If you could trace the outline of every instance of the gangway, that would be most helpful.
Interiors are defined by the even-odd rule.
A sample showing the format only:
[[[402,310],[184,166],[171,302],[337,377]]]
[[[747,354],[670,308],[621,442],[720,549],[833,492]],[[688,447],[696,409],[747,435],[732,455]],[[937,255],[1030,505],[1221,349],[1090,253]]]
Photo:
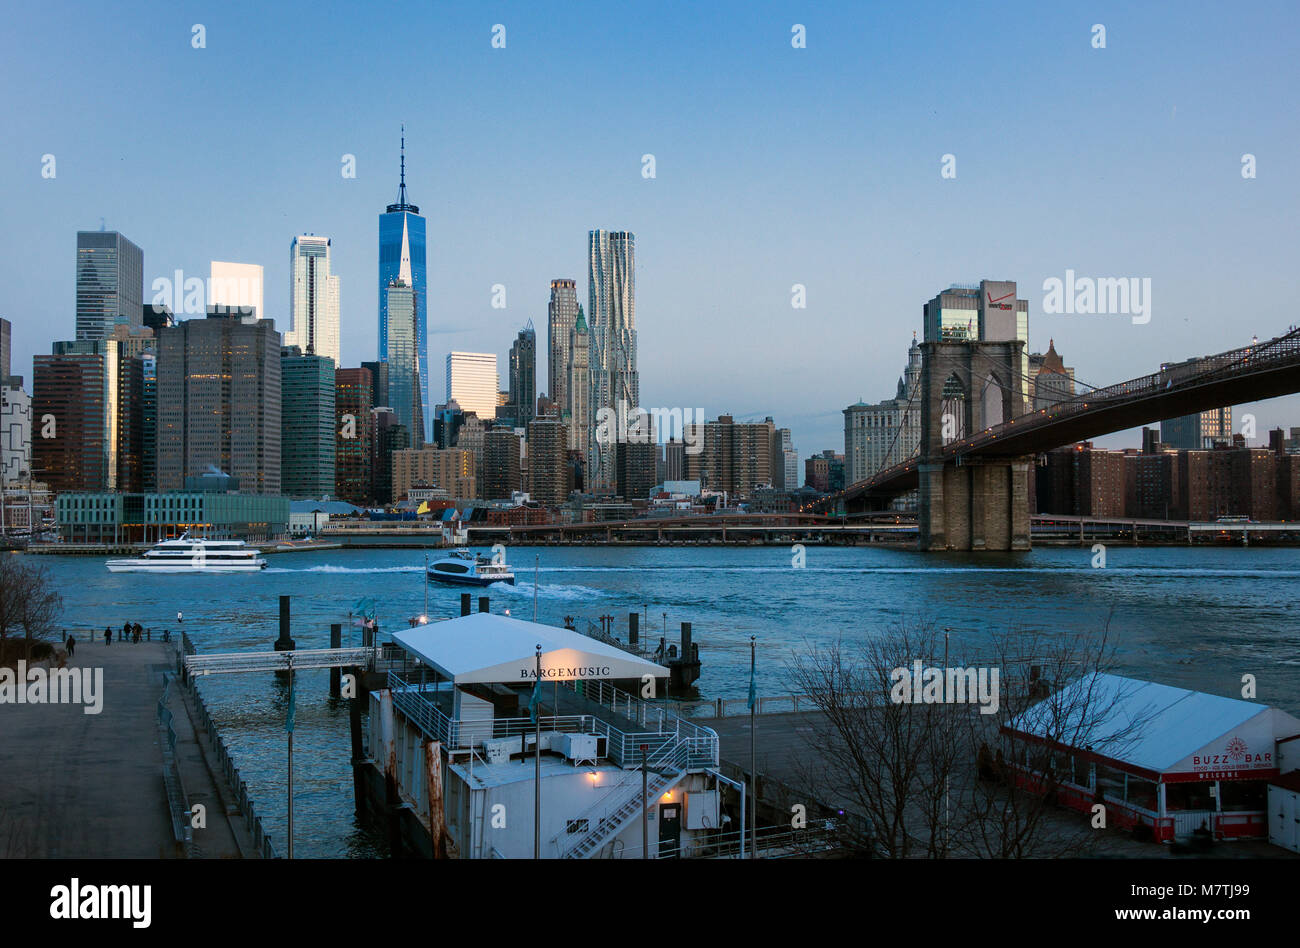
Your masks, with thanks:
[[[380,647],[353,647],[351,648],[221,653],[187,655],[183,660],[187,672],[195,676],[215,674],[337,668],[369,666],[380,657]]]

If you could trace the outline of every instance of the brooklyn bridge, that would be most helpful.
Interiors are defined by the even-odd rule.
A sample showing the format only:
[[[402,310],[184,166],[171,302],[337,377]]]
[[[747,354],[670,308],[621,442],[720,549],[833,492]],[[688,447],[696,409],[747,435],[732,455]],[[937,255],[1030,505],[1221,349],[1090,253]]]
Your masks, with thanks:
[[[920,550],[1016,550],[1030,547],[1029,467],[1037,455],[1052,448],[1204,410],[1300,392],[1300,328],[1270,340],[1160,368],[1151,374],[1089,391],[1025,414],[1025,380],[1020,368],[1024,343],[1017,340],[990,341],[948,338],[923,342],[921,380],[915,398],[920,401],[921,437],[916,455],[822,500],[816,509],[854,519],[887,509],[894,497],[919,489],[918,538]]]

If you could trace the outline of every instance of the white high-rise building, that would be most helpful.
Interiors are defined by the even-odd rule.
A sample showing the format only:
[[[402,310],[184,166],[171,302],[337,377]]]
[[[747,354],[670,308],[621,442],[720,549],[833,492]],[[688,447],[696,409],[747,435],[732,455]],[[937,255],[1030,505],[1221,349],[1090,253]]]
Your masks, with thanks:
[[[329,238],[302,234],[293,239],[290,251],[290,312],[292,328],[284,333],[284,346],[298,345],[304,354],[312,354],[331,358],[337,368],[340,364],[340,321],[339,278],[331,273]]]
[[[31,396],[14,380],[0,382],[0,490],[14,486],[31,471]]]
[[[446,402],[455,400],[466,413],[473,412],[482,420],[495,419],[499,390],[499,375],[497,367],[497,356],[493,354],[462,352],[451,352],[446,359]]]
[[[261,265],[211,261],[208,288],[208,305],[226,308],[239,307],[261,319],[265,318],[263,284],[264,269]]]
[[[615,445],[610,440],[599,444],[597,436],[602,418],[620,409],[630,413],[640,407],[635,312],[634,262],[635,236],[631,232],[589,231],[589,298],[588,317],[590,346],[591,414],[586,479],[587,489],[603,492],[615,490]]]

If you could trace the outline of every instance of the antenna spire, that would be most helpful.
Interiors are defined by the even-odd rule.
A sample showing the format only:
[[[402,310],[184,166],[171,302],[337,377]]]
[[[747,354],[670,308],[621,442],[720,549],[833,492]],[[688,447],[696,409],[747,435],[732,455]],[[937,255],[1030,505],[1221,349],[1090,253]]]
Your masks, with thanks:
[[[401,146],[399,200],[399,204],[406,205],[406,200],[404,174],[404,122],[401,126]]]

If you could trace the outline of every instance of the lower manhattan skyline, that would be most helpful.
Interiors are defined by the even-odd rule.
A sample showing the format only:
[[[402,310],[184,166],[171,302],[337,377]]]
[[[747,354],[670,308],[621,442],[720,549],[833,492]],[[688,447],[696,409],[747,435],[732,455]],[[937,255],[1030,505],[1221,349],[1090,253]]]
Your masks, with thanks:
[[[205,48],[165,42],[162,22],[147,26],[139,40],[187,75],[169,92],[123,77],[143,106],[129,113],[109,97],[71,124],[56,120],[59,80],[41,81],[42,38],[5,56],[15,94],[37,106],[9,116],[15,144],[3,156],[5,179],[32,184],[7,190],[5,218],[25,225],[6,232],[0,245],[1,313],[14,323],[14,362],[20,366],[73,332],[69,259],[75,230],[116,229],[145,251],[145,296],[156,277],[206,276],[212,259],[264,265],[269,315],[287,331],[285,244],[297,234],[327,235],[342,285],[341,362],[354,366],[376,355],[375,218],[396,191],[398,125],[406,123],[408,192],[428,221],[428,348],[433,374],[451,349],[506,353],[515,330],[529,318],[544,326],[550,280],[572,277],[584,299],[587,232],[622,228],[638,235],[638,366],[644,403],[692,405],[754,421],[771,414],[791,429],[801,458],[842,446],[842,407],[889,397],[924,302],[949,284],[1014,279],[1029,304],[1029,351],[1045,351],[1049,337],[1086,382],[1100,386],[1284,330],[1292,322],[1270,305],[1281,290],[1297,134],[1269,112],[1282,60],[1261,54],[1212,82],[1194,63],[1229,57],[1245,38],[1205,32],[1190,15],[1181,27],[1147,12],[1125,12],[1104,50],[1057,40],[1057,12],[1017,18],[1015,3],[998,31],[1016,63],[973,86],[934,74],[906,87],[903,102],[883,98],[884,77],[922,51],[915,33],[887,45],[895,14],[837,10],[820,24],[809,13],[807,48],[793,49],[788,39],[760,43],[754,87],[737,96],[725,75],[739,39],[767,29],[763,16],[741,22],[676,6],[652,25],[639,48],[684,68],[645,73],[645,93],[630,100],[591,88],[588,147],[563,149],[529,113],[547,96],[563,96],[603,66],[604,53],[582,41],[589,31],[619,26],[626,18],[595,6],[543,17],[521,6],[505,47],[454,42],[441,49],[457,85],[437,101],[379,92],[380,78],[334,63],[341,106],[377,99],[327,136],[286,126],[245,143],[240,160],[183,150],[184,133],[150,137],[148,114],[180,114],[218,53],[269,57],[257,70],[291,70],[307,51],[258,48],[291,14],[238,8],[206,26]],[[1044,313],[1044,281],[1065,279],[1067,270],[1091,277],[1147,277],[1153,286],[1150,323],[1114,316]],[[277,108],[274,96],[245,105],[236,82],[202,98],[208,122],[256,125],[257,110]],[[1300,400],[1292,396],[1253,408],[1259,432],[1294,421]],[[425,22],[456,37],[477,28],[473,13],[454,9]],[[932,41],[980,27],[975,15],[948,10]],[[89,145],[97,124],[112,121],[132,132],[117,149]],[[543,50],[570,49],[571,72],[541,74]],[[1156,83],[1119,95],[1158,61],[1178,96]],[[1039,88],[1004,110],[1008,88],[1031,72]],[[105,54],[74,35],[67,40],[89,64]],[[1062,114],[1054,98],[1080,84],[1089,89]],[[381,43],[382,29],[358,22],[357,43]],[[504,101],[498,91],[528,76],[535,86]],[[1255,155],[1259,177],[1243,179],[1243,154]],[[1140,120],[1145,133],[1132,144],[1119,132]],[[1262,30],[1252,43],[1282,43],[1280,30]],[[54,155],[56,177],[40,177],[45,154]],[[955,177],[942,178],[944,155],[954,156]],[[796,284],[804,288],[806,309],[791,306]],[[355,158],[355,179],[339,171],[348,154]],[[194,173],[177,179],[163,172],[181,164]],[[1101,443],[1137,444],[1133,431]],[[505,307],[494,307],[496,286],[505,287]]]

